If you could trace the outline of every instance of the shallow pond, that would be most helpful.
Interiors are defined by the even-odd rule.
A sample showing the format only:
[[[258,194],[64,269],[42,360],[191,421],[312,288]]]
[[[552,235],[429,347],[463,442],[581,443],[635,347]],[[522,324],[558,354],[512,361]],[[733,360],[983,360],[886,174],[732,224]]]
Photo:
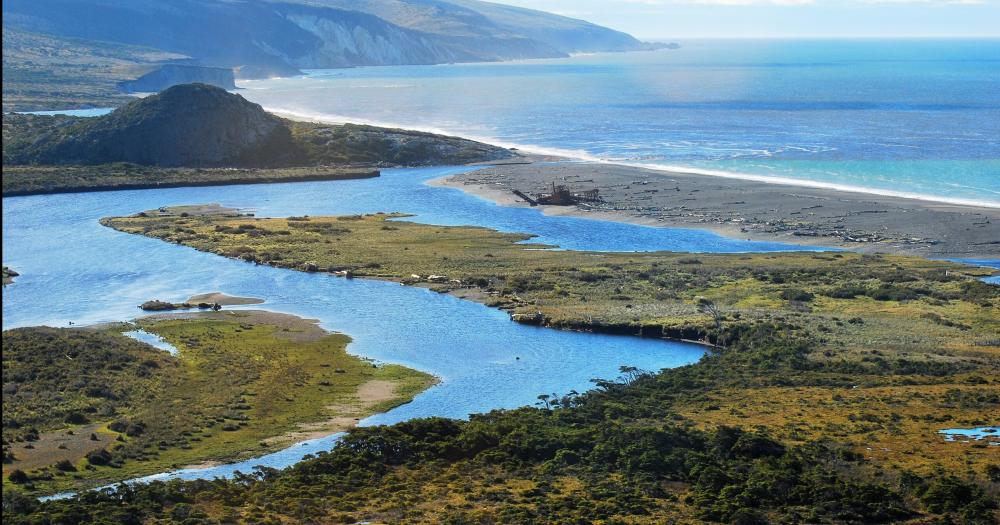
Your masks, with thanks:
[[[127,336],[165,351],[173,355],[177,355],[178,351],[176,347],[175,347],[158,335],[139,329],[122,333]]]
[[[994,426],[990,427],[962,428],[945,429],[939,430],[938,433],[944,435],[946,441],[983,440],[987,440],[990,445],[1000,446],[1000,427]]]

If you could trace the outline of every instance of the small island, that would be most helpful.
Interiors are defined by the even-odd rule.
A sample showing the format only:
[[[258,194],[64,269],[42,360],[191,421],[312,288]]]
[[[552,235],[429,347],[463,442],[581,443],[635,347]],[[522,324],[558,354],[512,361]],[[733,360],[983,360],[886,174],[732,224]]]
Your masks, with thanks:
[[[259,298],[230,296],[219,292],[211,292],[213,293],[197,294],[180,303],[173,303],[156,299],[145,301],[137,307],[143,311],[152,312],[161,312],[179,310],[194,309],[205,310],[210,309],[216,311],[221,310],[223,306],[231,306],[261,304],[265,301]]]

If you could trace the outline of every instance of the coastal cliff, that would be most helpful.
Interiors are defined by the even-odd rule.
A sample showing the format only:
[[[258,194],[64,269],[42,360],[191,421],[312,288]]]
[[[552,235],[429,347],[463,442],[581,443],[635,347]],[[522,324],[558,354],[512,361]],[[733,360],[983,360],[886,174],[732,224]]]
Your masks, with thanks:
[[[579,20],[528,9],[469,0],[320,0],[257,1],[253,0],[151,0],[140,2],[117,0],[14,0],[3,3],[4,60],[4,108],[24,110],[122,104],[118,86],[128,91],[156,91],[177,83],[197,81],[228,87],[228,79],[215,80],[204,72],[171,81],[174,76],[191,74],[193,70],[181,71],[176,64],[235,70],[238,78],[255,79],[298,74],[301,68],[336,68],[356,66],[434,64],[565,57],[573,53],[656,49],[664,46],[642,42],[627,34]],[[150,79],[136,79],[135,69],[163,68]],[[39,52],[40,45],[53,51]]]

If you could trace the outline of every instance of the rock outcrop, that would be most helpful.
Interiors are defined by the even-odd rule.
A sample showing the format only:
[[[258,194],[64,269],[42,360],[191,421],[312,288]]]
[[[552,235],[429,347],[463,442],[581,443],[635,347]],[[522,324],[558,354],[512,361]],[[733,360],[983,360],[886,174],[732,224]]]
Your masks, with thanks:
[[[126,93],[156,93],[176,85],[194,83],[206,84],[229,90],[236,89],[234,71],[228,68],[207,67],[176,64],[167,64],[158,67],[133,80],[124,81],[119,83],[119,89]]]
[[[261,106],[217,87],[201,84],[184,84],[130,103],[103,117],[83,118],[61,116],[5,115],[3,130],[3,161],[5,165],[88,165],[118,163],[171,167],[251,167],[258,168],[337,165],[398,166],[457,164],[495,160],[514,156],[509,150],[464,139],[410,131],[351,125],[336,126],[288,121],[264,111]]]

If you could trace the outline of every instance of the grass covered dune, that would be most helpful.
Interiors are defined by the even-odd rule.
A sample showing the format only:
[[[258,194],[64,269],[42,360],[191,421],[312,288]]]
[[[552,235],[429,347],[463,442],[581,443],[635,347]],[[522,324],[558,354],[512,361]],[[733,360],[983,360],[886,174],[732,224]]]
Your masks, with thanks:
[[[699,255],[664,253],[624,254],[536,250],[521,236],[476,228],[431,226],[390,219],[391,215],[258,219],[222,213],[185,217],[169,214],[106,219],[105,225],[260,264],[393,280],[432,288],[507,309],[520,321],[565,328],[659,337],[683,337],[710,342],[714,348],[697,364],[655,373],[623,368],[621,377],[597,380],[593,391],[540,396],[539,406],[473,416],[469,421],[430,419],[352,431],[339,448],[280,472],[265,471],[230,481],[157,483],[129,489],[126,496],[91,494],[84,498],[40,504],[11,495],[5,506],[10,523],[66,522],[301,523],[889,523],[996,523],[1000,473],[996,447],[984,441],[945,441],[938,429],[993,424],[1000,409],[1000,289],[978,281],[984,270],[912,257],[827,253]]]
[[[358,419],[406,402],[435,381],[426,374],[395,365],[378,366],[346,353],[347,335],[327,333],[312,322],[288,315],[259,311],[245,311],[152,316],[127,324],[82,329],[20,328],[3,333],[3,411],[4,493],[42,494],[80,489],[207,462],[236,460],[257,456],[301,440],[346,430]],[[179,350],[175,356],[120,334],[135,327],[157,334]]]

